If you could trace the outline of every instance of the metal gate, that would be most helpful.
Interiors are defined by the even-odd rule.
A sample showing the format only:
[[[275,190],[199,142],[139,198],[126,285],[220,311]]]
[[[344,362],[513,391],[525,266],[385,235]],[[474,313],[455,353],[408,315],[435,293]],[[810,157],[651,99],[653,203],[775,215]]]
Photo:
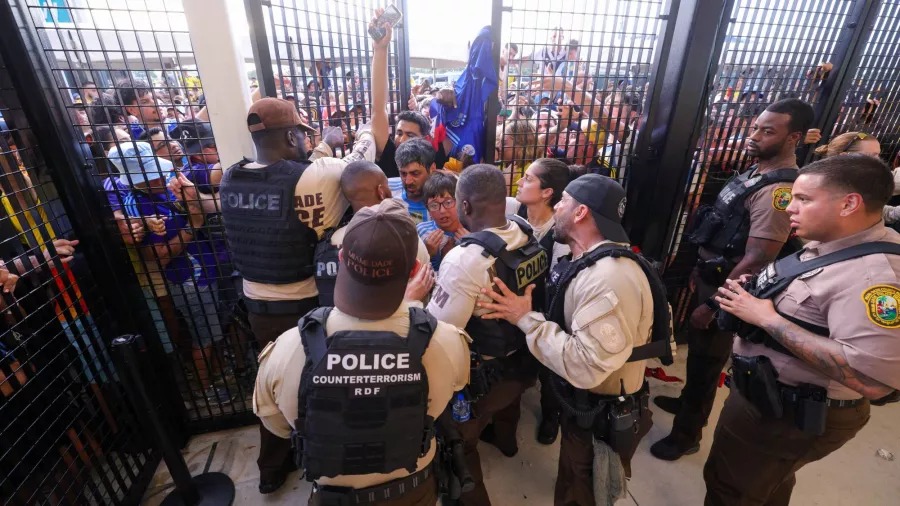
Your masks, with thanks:
[[[176,168],[194,182],[200,192],[214,193],[222,174],[204,97],[181,0],[156,2],[64,0],[28,0],[17,5],[43,54],[64,111],[63,127],[71,130],[88,164],[84,169],[84,198],[99,206],[104,225],[118,237],[106,246],[126,255],[142,294],[134,309],[155,324],[145,334],[161,352],[158,366],[173,372],[184,413],[193,431],[253,422],[251,399],[256,357],[248,327],[237,311],[237,296],[231,280],[232,267],[218,213],[196,214],[187,203],[163,189],[166,181],[174,177]]]
[[[530,2],[493,0],[502,15],[493,21],[493,30],[500,30],[500,111],[497,121],[494,161],[507,173],[511,194],[515,194],[515,183],[534,159],[549,156],[562,159],[571,164],[584,165],[588,170],[611,176],[626,185],[628,169],[633,160],[647,101],[658,81],[659,48],[665,44],[666,24],[673,11],[673,2],[658,0],[612,0],[601,2],[586,0],[538,0]]]
[[[327,126],[341,126],[345,133],[347,149],[352,149],[353,135],[357,126],[371,119],[371,84],[372,40],[368,33],[368,27],[376,7],[383,6],[382,2],[375,0],[245,0],[261,92],[265,96],[292,99],[309,122],[321,132]],[[392,38],[388,60],[388,116],[392,125],[397,114],[406,109],[410,91],[409,56],[405,25],[401,22],[398,34]],[[406,18],[406,0],[393,2]],[[314,137],[311,143],[314,147],[320,139]]]
[[[677,325],[685,321],[691,303],[687,280],[696,260],[696,250],[683,240],[683,234],[699,204],[710,203],[729,180],[750,166],[752,158],[744,154],[745,139],[749,135],[754,118],[770,104],[783,98],[794,97],[810,103],[816,112],[816,128],[823,128],[828,119],[830,99],[840,84],[839,78],[850,64],[852,50],[864,28],[863,20],[872,4],[863,0],[734,0],[717,63],[711,67],[702,112],[702,124],[693,148],[684,197],[673,216],[666,256],[666,281],[669,286]],[[811,154],[807,146],[797,154],[800,164]]]
[[[73,228],[71,208],[64,205],[57,188],[58,175],[70,168],[58,155],[59,145],[46,132],[52,131],[51,118],[30,107],[41,93],[37,82],[22,71],[21,61],[28,57],[23,45],[10,44],[8,36],[17,34],[11,11],[0,4],[3,34],[0,38],[0,258],[0,270],[5,281],[11,272],[20,276],[14,290],[5,285],[0,302],[0,470],[0,505],[79,505],[137,503],[159,462],[159,455],[150,446],[122,392],[118,373],[109,355],[108,340],[120,330],[118,308],[108,300],[117,296],[92,274],[85,251],[91,251],[91,234]],[[5,64],[15,58],[19,68]],[[80,239],[71,255],[72,242]],[[102,264],[101,254],[93,259]]]

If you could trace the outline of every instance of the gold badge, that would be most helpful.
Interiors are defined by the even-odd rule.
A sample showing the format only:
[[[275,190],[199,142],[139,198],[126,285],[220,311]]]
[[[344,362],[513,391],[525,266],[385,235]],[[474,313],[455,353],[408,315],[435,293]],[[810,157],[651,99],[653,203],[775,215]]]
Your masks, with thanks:
[[[900,317],[898,317],[898,300],[900,300],[900,290],[894,286],[888,285],[876,285],[865,290],[862,295],[862,299],[866,303],[867,309],[867,314],[870,320],[877,325],[889,329],[900,328]]]
[[[773,208],[780,211],[785,211],[791,201],[792,197],[791,188],[789,187],[778,187],[773,192]]]

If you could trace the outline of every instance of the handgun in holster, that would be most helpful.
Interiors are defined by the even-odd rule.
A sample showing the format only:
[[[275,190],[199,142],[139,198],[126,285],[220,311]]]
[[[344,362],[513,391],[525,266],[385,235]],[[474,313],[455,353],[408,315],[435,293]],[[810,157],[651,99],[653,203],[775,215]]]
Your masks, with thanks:
[[[472,351],[470,354],[470,383],[468,388],[471,401],[473,403],[488,393],[492,385],[498,382],[503,377],[504,369],[503,364],[501,359],[495,359],[484,361],[482,357],[479,353]]]
[[[453,501],[458,500],[462,493],[468,492],[475,488],[475,484],[466,464],[463,439],[454,425],[451,414],[452,407],[448,406],[438,418],[437,423],[438,432],[437,443],[437,451],[435,457],[435,467],[437,472],[438,494]]]
[[[728,276],[735,265],[734,263],[722,256],[707,260],[700,260],[697,265],[697,270],[700,280],[707,285],[715,287],[722,286],[728,278]]]
[[[784,410],[779,386],[777,382],[777,373],[769,358],[765,356],[747,357],[735,354],[732,358],[732,385],[765,416],[776,418],[782,418]]]

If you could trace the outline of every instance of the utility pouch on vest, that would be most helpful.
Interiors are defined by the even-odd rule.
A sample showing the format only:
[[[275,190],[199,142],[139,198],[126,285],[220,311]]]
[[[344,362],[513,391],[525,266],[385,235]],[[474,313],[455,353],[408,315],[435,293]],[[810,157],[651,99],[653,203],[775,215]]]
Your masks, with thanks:
[[[828,408],[826,403],[827,397],[827,391],[825,388],[809,384],[800,384],[796,389],[795,420],[795,424],[798,429],[804,432],[815,435],[820,435],[825,434]]]
[[[708,243],[722,228],[724,224],[724,218],[718,213],[714,212],[714,206],[705,204],[698,207],[695,212],[693,220],[687,235],[691,243],[695,245],[703,245]]]
[[[736,264],[733,262],[721,256],[705,261],[699,261],[697,265],[697,272],[702,282],[710,286],[722,286],[728,278],[728,276]]]
[[[744,397],[759,410],[762,415],[774,418],[780,418],[785,414],[777,378],[777,373],[768,357],[764,356],[747,357],[735,354],[732,358],[732,366],[733,372],[732,383]]]

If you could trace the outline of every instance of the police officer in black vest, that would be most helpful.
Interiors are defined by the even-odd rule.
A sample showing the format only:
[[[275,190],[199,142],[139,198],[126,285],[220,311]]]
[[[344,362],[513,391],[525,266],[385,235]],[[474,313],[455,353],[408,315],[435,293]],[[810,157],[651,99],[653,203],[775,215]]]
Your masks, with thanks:
[[[418,302],[431,286],[417,274],[425,265],[417,260],[418,238],[414,223],[403,205],[390,198],[378,205],[359,209],[347,227],[343,238],[333,306],[315,309],[262,351],[254,398],[254,411],[268,429],[281,438],[291,438],[307,479],[315,482],[309,504],[314,506],[373,505],[382,506],[420,506],[436,504],[434,423],[455,393],[464,387],[469,377],[469,355],[466,333],[429,315]]]
[[[797,175],[796,147],[803,139],[814,118],[813,109],[803,101],[791,98],[775,102],[756,118],[751,135],[746,140],[746,153],[757,158],[757,164],[732,179],[720,193],[714,205],[700,207],[693,216],[689,238],[699,249],[698,263],[690,277],[698,305],[690,317],[689,348],[685,386],[679,398],[659,396],[653,402],[664,410],[676,415],[670,435],[652,445],[651,452],[655,457],[665,460],[673,460],[698,451],[702,430],[708,419],[714,400],[720,374],[728,358],[731,347],[731,333],[719,331],[713,320],[716,309],[713,297],[717,288],[728,279],[738,279],[741,275],[756,272],[779,255],[791,233],[790,219],[785,211],[791,200],[791,186]]]
[[[370,129],[360,128],[352,153],[343,159],[321,157],[312,162],[307,159],[305,134],[314,130],[302,122],[294,103],[274,98],[264,98],[254,103],[248,112],[247,122],[258,154],[257,161],[245,160],[229,168],[222,179],[219,196],[225,230],[234,265],[241,278],[242,297],[247,309],[250,326],[262,348],[292,326],[308,311],[318,306],[314,258],[316,245],[326,229],[337,225],[349,206],[340,189],[340,176],[346,165],[356,159],[374,160],[376,148],[373,134]],[[274,436],[262,426],[259,462],[261,476],[260,493],[271,493],[279,488],[292,467],[289,443]],[[318,149],[330,149],[323,143]]]
[[[477,445],[480,436],[498,447],[504,455],[512,458],[517,452],[516,430],[520,415],[519,405],[522,393],[536,382],[537,363],[527,350],[523,332],[507,322],[489,321],[479,318],[485,311],[477,306],[479,301],[490,301],[484,294],[499,278],[519,294],[524,293],[527,286],[545,283],[550,259],[534,238],[526,221],[514,216],[506,217],[506,184],[502,172],[492,165],[481,164],[468,167],[461,175],[456,188],[457,208],[461,223],[471,233],[462,239],[459,246],[450,250],[442,262],[435,291],[427,309],[440,320],[465,328],[472,337],[473,365],[469,396],[471,403],[471,418],[459,424],[459,431],[464,441],[467,465],[476,483],[475,489],[461,496],[460,505],[489,505],[490,501],[484,485]],[[484,431],[490,422],[492,427]]]
[[[607,504],[617,499],[595,497],[593,463],[604,460],[605,476],[630,475],[630,461],[639,441],[651,427],[648,392],[644,377],[646,358],[660,357],[664,363],[672,363],[669,308],[664,287],[655,268],[646,260],[631,251],[628,238],[620,223],[625,209],[625,190],[611,178],[589,173],[568,184],[561,200],[555,207],[555,239],[571,247],[572,259],[562,259],[552,271],[549,284],[550,302],[546,315],[532,310],[531,288],[522,296],[514,293],[502,282],[497,283],[499,289],[488,293],[494,302],[479,304],[491,312],[481,317],[488,321],[505,320],[524,332],[528,347],[537,359],[553,372],[550,385],[562,408],[560,457],[554,500],[556,506]],[[623,468],[617,473],[609,473],[610,450],[619,455]],[[596,447],[594,439],[605,442],[606,446]]]

